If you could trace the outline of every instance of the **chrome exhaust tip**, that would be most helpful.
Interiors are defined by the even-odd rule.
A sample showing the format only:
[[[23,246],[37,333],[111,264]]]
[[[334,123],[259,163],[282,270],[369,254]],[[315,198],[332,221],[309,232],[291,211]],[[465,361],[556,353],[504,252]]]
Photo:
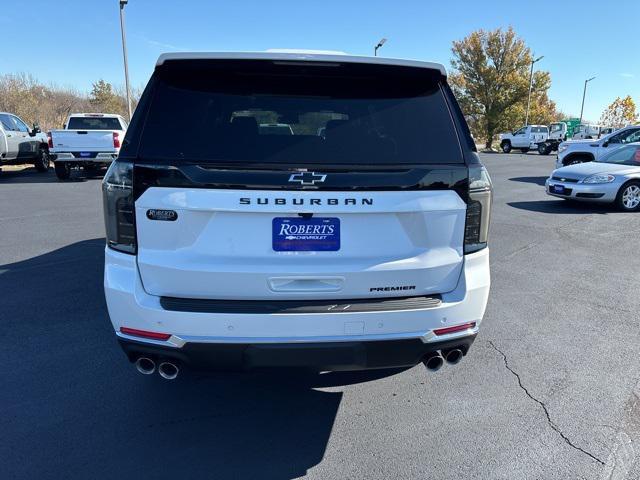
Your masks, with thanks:
[[[154,373],[156,368],[155,362],[151,359],[147,357],[139,357],[135,363],[136,368],[141,374],[146,375],[150,375]]]
[[[176,379],[179,373],[179,367],[175,364],[171,362],[161,362],[158,368],[158,372],[162,378],[168,380],[172,380]]]
[[[448,364],[454,365],[460,362],[462,359],[464,355],[461,349],[457,348],[456,348],[443,352],[443,353],[446,360]]]
[[[423,358],[423,363],[428,370],[434,372],[438,370],[443,366],[444,362],[443,357],[436,353],[424,359]]]

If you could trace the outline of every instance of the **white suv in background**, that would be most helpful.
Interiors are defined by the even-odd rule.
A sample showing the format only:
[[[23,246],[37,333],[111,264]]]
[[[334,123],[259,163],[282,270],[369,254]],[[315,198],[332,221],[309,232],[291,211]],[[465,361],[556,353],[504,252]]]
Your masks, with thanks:
[[[174,53],[161,56],[132,120],[121,151],[102,182],[107,239],[104,284],[109,315],[123,350],[141,373],[174,379],[182,367],[199,370],[300,366],[324,371],[411,366],[423,362],[430,371],[460,361],[473,343],[485,311],[490,285],[487,239],[492,196],[489,176],[479,160],[464,117],[448,86],[443,65],[407,60],[306,53]],[[277,129],[259,128],[264,118],[292,127],[285,136]],[[193,138],[193,125],[208,133],[207,142]]]
[[[556,162],[556,169],[569,165],[597,160],[603,155],[612,152],[624,145],[640,141],[640,124],[623,128],[596,140],[589,139],[579,140],[571,140],[561,143],[558,148],[558,154]]]

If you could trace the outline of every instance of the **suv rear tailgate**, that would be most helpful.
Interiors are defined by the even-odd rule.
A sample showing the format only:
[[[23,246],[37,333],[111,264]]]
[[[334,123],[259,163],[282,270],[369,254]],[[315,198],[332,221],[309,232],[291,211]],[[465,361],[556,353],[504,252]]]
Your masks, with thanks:
[[[136,202],[138,250],[137,260],[142,282],[146,291],[152,295],[189,298],[240,299],[295,298],[360,298],[370,296],[406,296],[446,292],[455,289],[462,267],[466,205],[454,190],[421,190],[378,192],[274,191],[173,188],[157,188],[151,187]],[[275,251],[273,241],[274,218],[308,218],[311,212],[313,219],[325,218],[338,219],[340,226],[339,250],[334,251]],[[175,221],[156,220],[148,210],[165,209],[177,212]]]

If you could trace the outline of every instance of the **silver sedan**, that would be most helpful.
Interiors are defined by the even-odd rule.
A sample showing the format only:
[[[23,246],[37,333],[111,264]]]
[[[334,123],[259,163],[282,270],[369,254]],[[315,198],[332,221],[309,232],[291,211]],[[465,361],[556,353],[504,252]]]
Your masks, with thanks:
[[[603,157],[596,161],[571,165],[554,170],[545,183],[546,190],[549,195],[572,200],[609,203],[613,203],[623,211],[636,211],[640,209],[640,143],[631,143]]]

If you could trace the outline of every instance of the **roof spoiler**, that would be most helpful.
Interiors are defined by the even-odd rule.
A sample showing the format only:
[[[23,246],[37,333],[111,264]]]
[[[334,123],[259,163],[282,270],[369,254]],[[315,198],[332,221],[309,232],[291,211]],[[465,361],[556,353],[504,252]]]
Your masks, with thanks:
[[[267,52],[175,52],[161,54],[157,61],[156,67],[163,65],[166,61],[189,60],[254,60],[324,62],[356,63],[377,65],[400,66],[436,70],[446,77],[447,72],[443,64],[413,60],[381,57],[359,56],[335,53],[321,53],[295,52],[269,51]]]

